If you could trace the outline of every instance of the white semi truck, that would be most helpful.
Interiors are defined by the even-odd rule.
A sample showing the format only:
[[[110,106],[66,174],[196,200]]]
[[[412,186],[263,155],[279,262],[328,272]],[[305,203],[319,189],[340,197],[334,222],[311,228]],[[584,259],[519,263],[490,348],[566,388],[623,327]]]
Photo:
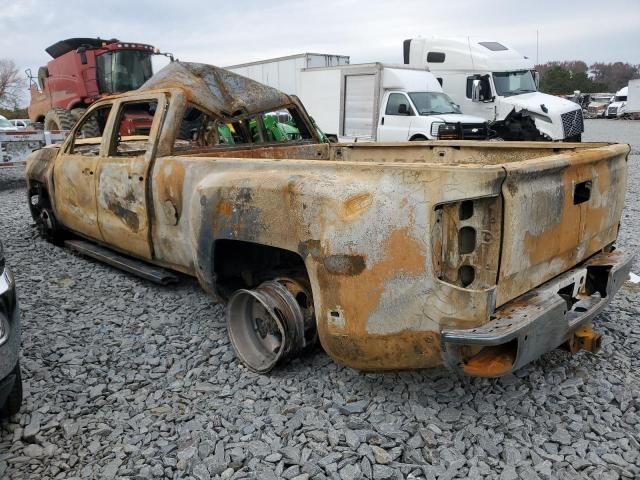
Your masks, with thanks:
[[[617,91],[611,102],[608,106],[606,112],[606,118],[619,118],[627,114],[627,103],[628,99],[629,87],[624,87]]]
[[[383,141],[388,142],[440,139],[486,139],[488,130],[483,118],[462,114],[458,105],[447,96],[434,76],[425,68],[377,63],[349,64],[347,56],[313,54],[297,55],[226,67],[230,70],[299,97],[314,120],[330,139],[344,141]]]
[[[489,121],[494,135],[505,140],[549,140],[580,141],[584,128],[582,109],[571,101],[539,92],[537,88],[538,81],[533,62],[513,49],[495,41],[484,41],[465,38],[420,38],[405,40],[403,47],[404,63],[412,66],[427,67],[437,77],[445,92],[460,105],[464,113],[480,116]]]

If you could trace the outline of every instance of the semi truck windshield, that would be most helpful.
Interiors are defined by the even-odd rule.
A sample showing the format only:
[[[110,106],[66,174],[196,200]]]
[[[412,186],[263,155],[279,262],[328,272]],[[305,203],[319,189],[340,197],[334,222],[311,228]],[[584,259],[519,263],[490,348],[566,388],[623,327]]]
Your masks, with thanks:
[[[409,95],[420,115],[445,114],[457,114],[462,113],[458,107],[446,94],[438,92],[411,92]]]
[[[506,72],[494,72],[493,76],[495,88],[498,96],[510,96],[525,93],[529,93],[537,91],[534,79],[531,71],[527,70],[522,71]]]

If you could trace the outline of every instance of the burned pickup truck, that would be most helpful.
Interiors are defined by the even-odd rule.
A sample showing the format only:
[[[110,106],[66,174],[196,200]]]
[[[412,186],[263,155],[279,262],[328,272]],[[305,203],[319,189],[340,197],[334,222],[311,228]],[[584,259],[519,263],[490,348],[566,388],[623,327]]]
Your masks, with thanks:
[[[612,144],[445,141],[389,144],[374,143],[326,144],[298,99],[223,69],[208,65],[174,62],[158,73],[138,90],[100,100],[90,107],[62,145],[43,149],[30,156],[27,173],[30,209],[43,235],[128,265],[133,262],[197,277],[203,288],[226,305],[228,333],[238,357],[249,369],[265,373],[280,362],[306,351],[319,339],[324,350],[337,362],[365,371],[412,369],[446,366],[473,376],[504,376],[559,346],[597,351],[600,337],[591,328],[592,319],[606,306],[628,275],[633,256],[615,248],[626,188],[628,146]],[[122,131],[127,118],[138,119],[138,127]]]

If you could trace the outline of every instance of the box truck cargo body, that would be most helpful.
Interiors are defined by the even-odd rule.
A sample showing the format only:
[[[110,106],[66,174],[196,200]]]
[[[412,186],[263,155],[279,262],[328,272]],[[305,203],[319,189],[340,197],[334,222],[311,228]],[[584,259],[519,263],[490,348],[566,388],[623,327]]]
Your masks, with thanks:
[[[327,136],[344,141],[363,140],[388,142],[437,139],[443,135],[450,139],[487,139],[486,122],[480,118],[461,114],[457,105],[444,93],[435,77],[425,69],[376,63],[304,69],[299,76],[298,95],[307,110]]]
[[[298,78],[301,70],[308,68],[329,67],[349,64],[349,56],[328,54],[308,53],[299,54],[240,64],[229,66],[224,68],[233,72],[286,92],[287,94],[298,95]]]

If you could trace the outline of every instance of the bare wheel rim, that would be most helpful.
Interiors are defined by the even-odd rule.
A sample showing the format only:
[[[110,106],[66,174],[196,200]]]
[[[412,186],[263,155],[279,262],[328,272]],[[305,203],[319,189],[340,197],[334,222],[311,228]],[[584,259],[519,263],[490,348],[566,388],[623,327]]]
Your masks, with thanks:
[[[227,302],[226,313],[228,333],[237,357],[251,370],[261,373],[269,372],[282,358],[291,356],[299,351],[304,344],[303,331],[303,314],[293,294],[277,281],[266,281],[253,290],[237,290]]]

